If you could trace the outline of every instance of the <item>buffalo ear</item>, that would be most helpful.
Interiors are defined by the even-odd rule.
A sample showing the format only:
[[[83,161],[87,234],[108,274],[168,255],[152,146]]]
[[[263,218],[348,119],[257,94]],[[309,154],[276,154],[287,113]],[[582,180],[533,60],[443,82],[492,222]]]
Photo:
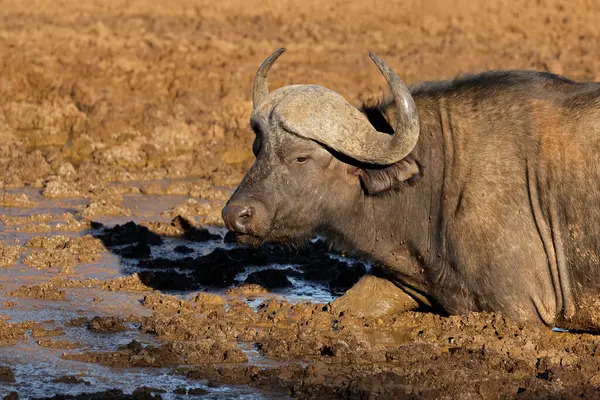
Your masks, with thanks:
[[[423,166],[410,155],[402,160],[389,166],[381,167],[360,168],[359,175],[364,190],[369,194],[376,194],[399,188],[405,183],[412,185],[417,182],[422,175]]]

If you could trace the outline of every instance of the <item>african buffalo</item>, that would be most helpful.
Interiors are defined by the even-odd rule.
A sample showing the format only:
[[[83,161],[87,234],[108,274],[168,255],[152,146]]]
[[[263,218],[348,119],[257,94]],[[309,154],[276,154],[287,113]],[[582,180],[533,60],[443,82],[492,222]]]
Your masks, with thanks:
[[[383,60],[371,53],[371,57],[390,86],[392,97],[374,106],[353,107],[339,94],[317,85],[289,85],[268,93],[267,73],[284,49],[280,49],[265,60],[254,78],[251,126],[257,136],[252,149],[257,159],[223,210],[226,226],[237,233],[239,242],[256,245],[269,241],[297,244],[317,235],[325,236],[335,249],[370,259],[385,266],[393,281],[422,304],[431,305],[452,315],[473,311],[498,311],[519,322],[542,322],[550,326],[573,317],[583,295],[596,294],[600,283],[600,100],[600,84],[576,82],[547,72],[517,71],[493,71],[444,81],[424,83],[408,88]]]

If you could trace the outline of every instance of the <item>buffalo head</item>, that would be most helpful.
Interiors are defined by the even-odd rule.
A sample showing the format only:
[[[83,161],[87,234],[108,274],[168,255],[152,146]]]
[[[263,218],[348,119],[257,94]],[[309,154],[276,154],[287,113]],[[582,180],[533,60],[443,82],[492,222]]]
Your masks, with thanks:
[[[270,68],[284,50],[280,49],[267,58],[259,68],[253,84],[251,126],[257,136],[252,147],[257,159],[223,210],[223,218],[227,227],[237,233],[239,242],[257,245],[263,242],[294,242],[306,240],[317,234],[335,233],[335,220],[352,218],[353,213],[358,213],[361,199],[391,189],[419,174],[419,164],[409,156],[419,138],[419,120],[415,104],[407,87],[385,62],[374,54],[370,55],[389,85],[393,98],[389,108],[381,112],[379,116],[393,122],[387,132],[378,131],[365,111],[352,106],[340,95],[326,88],[315,85],[292,85],[283,87],[269,93],[267,79]]]

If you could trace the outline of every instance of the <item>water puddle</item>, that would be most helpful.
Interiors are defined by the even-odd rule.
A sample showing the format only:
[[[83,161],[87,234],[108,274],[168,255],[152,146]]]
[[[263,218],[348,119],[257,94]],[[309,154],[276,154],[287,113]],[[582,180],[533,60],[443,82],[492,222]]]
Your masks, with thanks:
[[[258,272],[259,279],[271,279],[270,274],[280,278],[281,272],[285,274],[286,285],[273,288],[266,293],[248,295],[245,300],[255,311],[262,302],[273,297],[293,303],[307,302],[324,303],[332,301],[340,291],[334,281],[337,277],[327,277],[328,263],[345,263],[349,261],[319,249],[320,258],[308,254],[294,254],[289,262],[281,262],[286,258],[275,249],[271,260],[271,255],[240,248],[223,240],[225,229],[208,226],[212,239],[199,241],[163,236],[149,247],[149,253],[142,257],[127,257],[122,255],[133,245],[129,243],[107,245],[97,261],[80,263],[63,273],[54,268],[36,268],[24,264],[22,259],[39,250],[26,247],[14,265],[2,268],[0,280],[0,318],[11,323],[34,321],[45,328],[62,330],[65,334],[50,338],[75,344],[74,348],[64,349],[41,346],[29,330],[27,339],[12,346],[0,347],[0,365],[9,365],[15,375],[16,383],[0,382],[0,392],[16,391],[23,398],[95,392],[117,388],[129,394],[143,385],[164,390],[163,399],[183,398],[174,391],[181,388],[200,388],[208,391],[204,399],[244,399],[287,398],[250,387],[233,385],[210,387],[204,382],[173,374],[173,368],[118,368],[63,359],[61,354],[88,351],[112,351],[135,340],[144,344],[157,346],[162,343],[153,335],[142,333],[135,324],[128,324],[128,329],[122,332],[106,334],[92,332],[84,326],[69,326],[68,322],[76,318],[92,318],[96,316],[150,316],[153,312],[140,303],[144,293],[121,290],[109,291],[95,287],[77,288],[63,287],[67,299],[61,301],[12,296],[7,293],[26,285],[39,285],[54,279],[83,281],[95,278],[102,281],[108,281],[136,274],[162,279],[156,289],[187,300],[200,291],[225,295],[228,289],[245,281]],[[187,196],[123,195],[123,205],[134,212],[131,216],[109,216],[93,218],[108,228],[133,221],[132,227],[138,230],[141,222],[168,222],[172,220],[159,214],[187,200]],[[28,208],[8,207],[0,208],[0,214],[12,217],[27,217],[49,214],[45,221],[53,228],[57,222],[52,219],[64,213],[73,213],[76,219],[89,199],[46,200],[36,191],[28,189],[27,193],[37,206]],[[0,222],[0,239],[3,243],[24,245],[34,237],[62,235],[75,239],[90,234],[98,237],[104,232],[102,227],[72,232],[53,229],[49,232],[22,231],[17,224],[7,225]],[[263,368],[279,367],[282,362],[262,355],[252,344],[239,342],[239,347],[248,359],[249,364]],[[74,376],[88,383],[64,383],[58,378]],[[207,279],[204,272],[218,276],[213,281]],[[360,276],[363,266],[350,272]],[[220,273],[229,269],[232,273],[224,273],[222,284]],[[177,282],[184,282],[180,288]]]

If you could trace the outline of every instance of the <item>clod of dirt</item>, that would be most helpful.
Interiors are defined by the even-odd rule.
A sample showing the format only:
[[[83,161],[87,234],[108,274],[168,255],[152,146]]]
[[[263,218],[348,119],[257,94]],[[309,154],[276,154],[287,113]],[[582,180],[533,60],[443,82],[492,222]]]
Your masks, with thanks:
[[[64,331],[59,329],[47,329],[37,326],[33,328],[31,332],[31,336],[35,338],[48,337],[53,337],[60,336],[64,335]]]
[[[187,392],[188,395],[197,396],[201,396],[205,395],[209,393],[210,392],[206,390],[201,388],[189,388]]]
[[[99,215],[118,215],[127,216],[131,215],[132,211],[122,205],[121,199],[117,197],[109,197],[105,198],[101,198],[92,200],[89,204],[85,206],[81,214],[84,217],[88,218]]]
[[[100,333],[108,333],[119,332],[127,330],[127,328],[124,323],[123,319],[118,317],[104,317],[96,316],[89,321],[88,325],[88,329],[93,332]]]
[[[84,347],[81,343],[68,340],[62,340],[42,339],[37,340],[37,344],[42,347],[60,349],[74,349]]]
[[[3,397],[3,400],[19,400],[19,396],[17,392],[13,391],[12,391],[7,394],[7,395]]]
[[[103,282],[101,288],[108,291],[128,291],[141,292],[154,290],[152,288],[144,284],[139,274],[135,273],[129,276],[121,277],[117,278],[113,280]]]
[[[195,304],[198,312],[202,312],[213,311],[217,310],[220,311],[224,311],[225,302],[221,296],[214,294],[201,292],[194,296],[190,301]]]
[[[132,221],[122,225],[116,225],[112,228],[104,229],[102,233],[95,235],[98,238],[107,246],[111,246],[131,244],[141,242],[146,243],[149,245],[159,245],[163,243],[162,237],[150,231],[147,227],[139,225]]]
[[[161,236],[174,237],[181,237],[184,233],[180,225],[176,223],[176,219],[180,217],[177,217],[169,223],[160,221],[151,221],[141,222],[140,225],[147,227],[150,231],[156,234]]]
[[[418,304],[397,286],[387,280],[370,275],[365,276],[342,296],[336,299],[331,303],[331,307],[335,314],[342,312],[359,317],[367,317],[376,318],[417,308]]]
[[[143,284],[156,290],[170,290],[189,291],[199,289],[199,284],[194,279],[190,279],[190,276],[186,274],[173,271],[143,271],[138,274],[140,280]]]
[[[0,216],[0,220],[7,226],[13,227],[16,232],[77,232],[90,229],[90,223],[87,221],[80,221],[71,213],[67,212],[59,215],[46,213],[40,214],[36,214],[25,216],[10,216],[4,215]]]
[[[0,207],[32,207],[36,204],[27,194],[23,193],[13,193],[4,191],[0,191]]]
[[[94,262],[100,259],[102,253],[105,249],[101,241],[89,235],[73,238],[61,235],[46,237],[42,236],[32,238],[27,242],[26,247],[38,249],[41,249],[30,254],[24,258],[23,263],[26,265],[37,268],[60,268],[61,271],[67,271],[76,265],[82,263],[89,263]]]
[[[65,326],[70,327],[81,327],[85,326],[89,322],[88,318],[82,317],[78,317],[70,320],[65,323]]]
[[[194,252],[195,251],[191,248],[183,245],[178,245],[172,250],[176,253],[181,254],[189,254]]]
[[[160,400],[163,398],[158,394],[152,394],[152,392],[148,392],[144,387],[139,392],[137,388],[131,395],[123,393],[123,391],[119,389],[113,389],[101,392],[88,393],[84,393],[77,395],[56,395],[52,397],[40,398],[34,398],[31,400]]]
[[[235,346],[235,343],[206,339],[194,342],[178,342],[166,343],[157,347],[149,345],[145,346],[134,340],[128,344],[119,348],[117,352],[92,352],[76,354],[63,354],[62,358],[69,360],[98,363],[115,367],[162,367],[183,364],[224,363],[236,363],[247,362],[247,358],[243,352]]]
[[[151,249],[149,245],[145,242],[139,242],[134,245],[129,245],[121,249],[113,249],[112,251],[124,258],[149,258],[151,255]]]
[[[6,366],[0,366],[0,381],[5,382],[14,382],[16,381],[15,376],[13,372],[10,367]]]
[[[224,225],[222,220],[221,213],[222,208],[224,205],[224,201],[201,202],[194,199],[188,199],[187,201],[165,212],[161,213],[161,216],[175,218],[173,217],[182,216],[189,220],[192,220],[196,217],[198,217],[200,224],[207,224],[220,227]]]
[[[33,298],[45,300],[49,300],[66,301],[66,291],[58,289],[50,282],[45,282],[38,285],[29,286],[25,285],[15,290],[7,292],[7,296],[26,298]]]
[[[175,227],[183,232],[183,237],[188,240],[196,242],[203,242],[217,240],[221,240],[221,235],[211,234],[208,229],[201,226],[200,227],[196,226],[189,220],[181,216],[176,216],[172,223]]]
[[[257,284],[244,284],[227,290],[226,294],[233,297],[252,296],[262,295],[268,293],[268,290],[261,286]]]
[[[77,188],[72,181],[66,180],[60,177],[55,177],[46,182],[44,187],[42,191],[42,195],[47,198],[66,198],[81,197],[84,195]]]
[[[8,245],[0,244],[0,267],[7,267],[14,264],[18,259],[23,249],[21,246],[15,245]]]
[[[288,278],[288,275],[290,271],[286,270],[276,269],[266,269],[264,270],[256,271],[249,274],[244,283],[247,284],[252,284],[259,285],[265,288],[270,289],[275,289],[284,288],[292,286],[292,284]]]
[[[168,313],[166,314],[178,313],[195,312],[196,308],[195,304],[191,302],[177,298],[176,296],[156,293],[143,296],[142,305],[160,313]]]
[[[90,382],[76,376],[68,375],[67,375],[60,377],[53,380],[51,381],[55,383],[76,384],[80,384],[91,385],[91,383]]]

